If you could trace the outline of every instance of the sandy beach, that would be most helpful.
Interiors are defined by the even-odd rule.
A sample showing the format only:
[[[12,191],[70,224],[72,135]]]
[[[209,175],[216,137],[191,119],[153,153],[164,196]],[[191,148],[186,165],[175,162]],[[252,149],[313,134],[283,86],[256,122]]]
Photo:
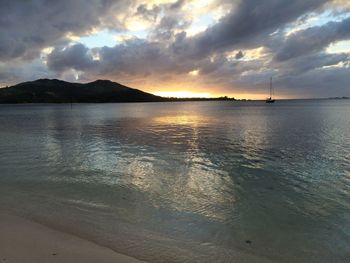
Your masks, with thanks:
[[[47,227],[20,217],[3,213],[0,213],[0,263],[15,263],[54,263],[58,262],[73,263],[80,263],[99,262],[107,263],[109,262],[132,263],[143,262],[131,257],[117,253],[109,249],[72,235],[54,230]]]

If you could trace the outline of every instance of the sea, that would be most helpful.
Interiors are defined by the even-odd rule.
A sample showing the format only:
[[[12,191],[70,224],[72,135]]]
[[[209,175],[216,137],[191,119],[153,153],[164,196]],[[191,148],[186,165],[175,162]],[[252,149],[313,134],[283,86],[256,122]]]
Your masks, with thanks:
[[[350,263],[350,99],[326,99],[322,100],[279,100],[269,105],[261,101],[223,101],[101,104],[40,104],[0,105],[0,210],[16,214],[62,231],[68,232],[119,252],[150,262],[265,262]]]

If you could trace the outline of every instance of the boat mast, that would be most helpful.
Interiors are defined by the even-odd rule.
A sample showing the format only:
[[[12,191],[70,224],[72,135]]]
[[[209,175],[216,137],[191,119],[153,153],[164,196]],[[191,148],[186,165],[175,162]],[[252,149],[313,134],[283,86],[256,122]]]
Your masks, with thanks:
[[[272,99],[272,77],[270,77],[270,99]]]

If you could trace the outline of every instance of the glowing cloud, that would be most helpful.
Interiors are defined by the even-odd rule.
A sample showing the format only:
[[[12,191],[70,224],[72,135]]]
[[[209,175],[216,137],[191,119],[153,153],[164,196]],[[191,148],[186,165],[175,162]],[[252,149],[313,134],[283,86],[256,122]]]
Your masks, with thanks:
[[[190,71],[188,74],[192,76],[198,76],[199,74],[199,70],[198,69],[196,70]]]

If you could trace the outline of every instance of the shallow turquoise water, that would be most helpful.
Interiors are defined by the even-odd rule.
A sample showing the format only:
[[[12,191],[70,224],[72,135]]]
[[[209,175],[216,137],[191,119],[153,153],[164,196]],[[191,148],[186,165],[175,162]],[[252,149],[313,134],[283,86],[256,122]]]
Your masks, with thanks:
[[[81,236],[124,253],[154,262],[237,262],[243,257],[252,260],[256,257],[277,262],[346,262],[350,257],[350,100],[306,100],[302,101],[279,101],[272,105],[261,102],[194,102],[172,103],[97,104],[63,105],[0,105],[0,207]]]

